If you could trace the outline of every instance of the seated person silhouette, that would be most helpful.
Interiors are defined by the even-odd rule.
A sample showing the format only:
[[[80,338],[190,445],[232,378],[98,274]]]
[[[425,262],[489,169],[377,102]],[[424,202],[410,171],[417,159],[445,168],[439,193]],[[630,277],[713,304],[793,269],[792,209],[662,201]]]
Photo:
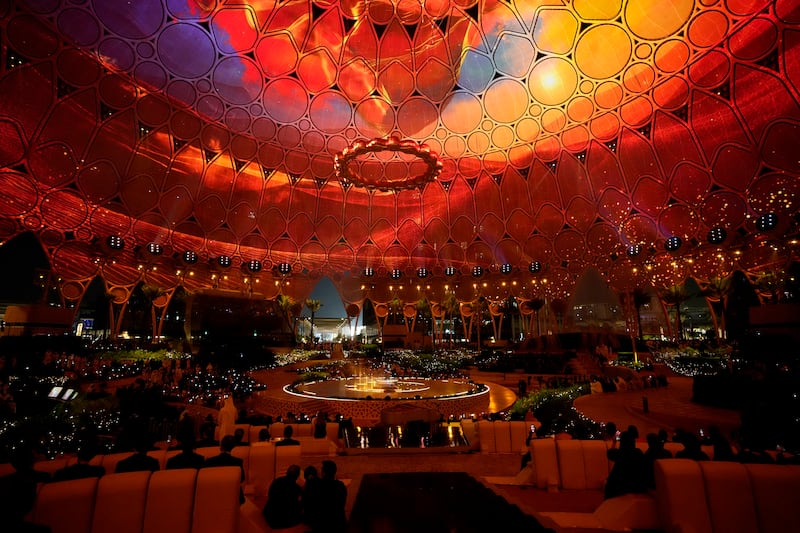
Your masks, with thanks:
[[[203,466],[205,459],[203,456],[195,452],[194,442],[191,440],[186,440],[181,442],[181,453],[169,458],[166,462],[165,469],[169,470],[174,469],[191,468],[198,469]]]
[[[293,427],[290,425],[285,425],[283,433],[283,439],[275,443],[276,446],[298,445],[301,443],[292,437],[293,435]]]
[[[275,479],[271,484],[268,491],[268,498],[262,512],[265,519],[271,528],[278,529],[293,527],[301,522],[302,516],[302,509],[301,505],[302,489],[297,482],[300,474],[300,466],[293,464],[287,468],[286,474]]]
[[[315,492],[311,505],[305,508],[306,514],[306,523],[310,526],[313,533],[344,533],[347,529],[347,521],[345,509],[347,498],[347,489],[343,482],[336,478],[337,467],[335,461],[325,459],[322,463],[321,477],[315,485]]]
[[[645,479],[647,488],[654,489],[655,487],[654,466],[655,460],[672,458],[672,453],[664,448],[664,443],[656,433],[648,433],[646,436],[648,447],[644,453],[644,457],[646,468]]]
[[[261,428],[258,433],[258,438],[257,442],[253,442],[249,445],[253,446],[264,445],[270,442],[271,437],[270,432],[268,428]]]
[[[50,474],[46,472],[40,471],[34,469],[35,459],[33,450],[28,446],[22,445],[13,452],[9,463],[14,467],[14,473],[12,474],[15,478],[24,480],[36,484],[49,482],[52,478]]]
[[[619,448],[608,450],[608,458],[614,462],[613,466],[608,476],[604,491],[604,498],[608,499],[630,493],[642,493],[646,491],[646,465],[643,452],[636,448],[634,434],[624,430],[620,435]]]
[[[679,437],[679,442],[683,445],[683,449],[679,450],[675,453],[675,458],[681,458],[690,459],[698,461],[704,461],[709,460],[709,456],[702,450],[702,444],[699,438],[692,433],[686,432],[682,432]]]
[[[236,446],[246,446],[249,444],[244,441],[245,431],[243,428],[236,428],[233,435],[234,437],[234,441]]]
[[[136,440],[134,453],[126,458],[119,461],[116,466],[115,473],[119,473],[141,471],[150,471],[152,472],[160,470],[160,463],[156,458],[152,457],[147,454],[151,447],[149,438],[141,434]]]
[[[196,444],[197,448],[208,447],[215,447],[220,445],[218,440],[214,439],[215,429],[216,427],[213,421],[208,419],[201,425],[199,430],[200,438]]]
[[[26,520],[26,516],[32,511],[37,493],[37,481],[18,470],[0,478],[0,515],[4,532],[13,533],[49,533],[51,528],[44,525],[35,524]]]
[[[203,468],[230,466],[238,466],[241,471],[241,482],[245,482],[245,473],[243,459],[232,455],[231,452],[235,446],[234,435],[225,435],[220,442],[220,453],[205,460]],[[240,488],[240,503],[244,503],[244,493]]]
[[[90,461],[96,456],[95,447],[91,445],[81,446],[77,453],[76,463],[56,471],[53,476],[53,481],[61,481],[103,476],[105,473],[105,467],[98,465],[91,465]]]

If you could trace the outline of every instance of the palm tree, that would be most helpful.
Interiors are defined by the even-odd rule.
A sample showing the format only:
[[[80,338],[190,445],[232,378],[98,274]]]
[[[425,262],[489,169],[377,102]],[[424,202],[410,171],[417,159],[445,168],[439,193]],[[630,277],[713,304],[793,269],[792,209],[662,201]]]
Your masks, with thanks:
[[[667,288],[659,292],[659,297],[666,308],[667,306],[674,306],[676,311],[675,326],[676,337],[678,341],[683,340],[683,332],[681,320],[681,304],[688,300],[690,296],[689,295],[684,284],[678,284]]]
[[[452,349],[455,326],[454,322],[456,315],[458,315],[460,311],[460,303],[453,292],[449,292],[442,303],[446,315],[448,315],[450,319],[450,334],[449,344]]]
[[[637,287],[633,289],[631,294],[632,302],[636,313],[637,327],[637,336],[640,340],[643,335],[641,316],[641,308],[651,303],[652,296],[645,288]]]
[[[311,334],[312,342],[316,343],[314,334],[315,320],[315,315],[318,310],[323,306],[322,302],[318,299],[306,299],[305,304],[309,310],[311,314]]]
[[[732,289],[732,275],[724,278],[716,277],[712,278],[707,282],[700,284],[700,295],[705,298],[712,318],[717,339],[726,338],[726,322],[725,318],[727,301]]]
[[[413,320],[412,327],[413,332],[416,328],[417,317],[419,318],[424,322],[425,319],[431,317],[430,308],[430,303],[427,298],[423,296],[416,304],[416,314]],[[426,331],[422,331],[423,335],[425,335]]]
[[[274,299],[274,304],[278,311],[280,313],[289,329],[289,331],[293,331],[294,329],[292,322],[292,311],[295,303],[291,297],[281,294],[280,294]]]

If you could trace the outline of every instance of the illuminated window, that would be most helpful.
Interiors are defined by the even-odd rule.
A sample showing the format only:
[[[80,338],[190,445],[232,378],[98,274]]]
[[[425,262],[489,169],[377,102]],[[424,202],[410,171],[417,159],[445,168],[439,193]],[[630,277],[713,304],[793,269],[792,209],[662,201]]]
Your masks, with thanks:
[[[714,227],[708,232],[707,237],[708,242],[712,244],[719,244],[725,241],[727,237],[727,232],[724,228],[720,227]]]
[[[642,251],[642,245],[640,244],[632,244],[627,247],[626,254],[630,257],[637,257]]]
[[[368,267],[364,269],[363,274],[366,277],[373,277],[374,275],[374,269],[370,267]]]
[[[670,236],[665,242],[664,246],[666,250],[672,252],[677,251],[681,247],[682,243],[682,239],[677,236]]]
[[[113,235],[106,238],[106,243],[110,249],[115,250],[120,250],[124,249],[125,243],[123,238],[119,236]]]
[[[452,266],[447,266],[444,271],[446,276],[452,276],[456,274],[456,268]]]
[[[756,221],[756,226],[759,231],[767,232],[772,230],[776,228],[778,223],[778,216],[774,213],[765,213],[758,217]]]

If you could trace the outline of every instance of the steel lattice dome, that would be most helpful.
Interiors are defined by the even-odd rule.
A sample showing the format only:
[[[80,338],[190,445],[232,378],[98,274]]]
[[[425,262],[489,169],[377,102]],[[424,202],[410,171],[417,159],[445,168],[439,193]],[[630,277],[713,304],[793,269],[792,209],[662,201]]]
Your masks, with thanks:
[[[523,298],[568,296],[587,267],[594,267],[619,292],[647,285],[666,288],[691,276],[704,281],[739,269],[751,274],[782,267],[796,257],[800,187],[800,4],[795,0],[588,0],[556,1],[446,0],[138,0],[0,1],[0,242],[33,231],[47,254],[67,299],[78,300],[97,275],[120,303],[142,281],[165,289],[252,291],[270,300],[281,293],[302,300],[322,276],[331,277],[346,304],[388,300],[394,279],[425,280],[399,296],[413,302],[423,290],[431,302],[442,298],[443,286],[478,273],[490,287]],[[351,179],[342,179],[336,160],[357,151],[348,168]],[[471,282],[456,295],[469,301]],[[379,151],[360,150],[370,143],[384,143]]]

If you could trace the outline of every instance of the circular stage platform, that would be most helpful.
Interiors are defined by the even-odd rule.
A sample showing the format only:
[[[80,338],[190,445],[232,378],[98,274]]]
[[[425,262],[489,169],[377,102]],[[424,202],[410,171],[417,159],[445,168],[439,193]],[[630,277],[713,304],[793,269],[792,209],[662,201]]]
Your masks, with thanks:
[[[313,401],[326,403],[329,410],[357,418],[380,419],[382,412],[390,408],[396,409],[399,404],[413,403],[415,407],[432,411],[443,417],[458,416],[484,412],[488,407],[490,390],[488,386],[461,379],[432,379],[413,377],[405,378],[383,377],[352,377],[302,383],[283,386],[283,392],[301,402]]]
[[[373,399],[384,400],[388,399],[395,400],[449,399],[467,396],[473,396],[488,393],[488,387],[463,380],[452,379],[446,380],[439,380],[420,378],[376,378],[352,377],[339,379],[301,383],[294,386],[287,385],[284,390],[290,394],[295,394],[312,399],[339,400],[369,400]]]

